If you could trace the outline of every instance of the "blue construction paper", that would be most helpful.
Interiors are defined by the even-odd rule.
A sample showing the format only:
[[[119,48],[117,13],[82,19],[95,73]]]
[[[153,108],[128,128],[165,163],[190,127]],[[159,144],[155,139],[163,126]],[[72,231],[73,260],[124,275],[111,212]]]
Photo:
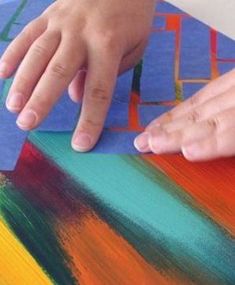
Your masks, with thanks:
[[[135,70],[131,69],[118,77],[115,89],[113,95],[113,99],[116,101],[123,102],[127,102],[127,104],[130,100],[130,95],[132,90],[132,86],[133,80],[134,71]]]
[[[2,98],[3,96],[4,84],[5,84],[4,80],[1,80],[0,78],[0,108],[3,106],[4,102]]]
[[[129,104],[125,102],[121,102],[114,100],[113,100],[110,108],[108,114],[105,124],[105,127],[108,128],[123,128],[128,126],[129,116]]]
[[[27,3],[23,11],[17,19],[10,32],[9,35],[10,38],[15,38],[15,36],[19,34],[19,33],[23,28],[26,25],[38,16],[43,12],[44,12],[47,7],[53,3],[53,0],[45,0],[41,1],[35,0],[27,0]]]
[[[166,2],[159,2],[156,9],[158,13],[169,14],[180,14],[184,13],[183,11],[172,5]]]
[[[144,56],[144,60],[142,76],[141,81],[141,97],[142,101],[147,102],[152,102],[171,101],[176,99],[175,92],[175,80],[174,76],[175,68],[175,41],[176,41],[174,32],[156,32],[151,35],[149,44],[147,48]]]
[[[119,128],[128,126],[129,103],[133,77],[133,68],[119,77],[117,81],[117,85],[114,92],[112,102],[105,123],[105,127],[115,127]],[[37,130],[42,131],[50,131],[57,132],[72,131],[75,127],[79,118],[79,114],[81,109],[81,104],[77,105],[71,101],[68,95],[64,94],[62,97],[53,109],[46,120],[45,120]]]
[[[222,62],[218,63],[218,68],[220,75],[222,75],[230,71],[235,68],[235,62]]]
[[[210,28],[202,23],[192,18],[184,18],[182,22],[181,52],[180,61],[180,79],[211,79],[211,69],[210,46]]]
[[[235,59],[235,41],[229,38],[222,34],[218,34],[218,45],[217,54],[217,58],[222,59]]]
[[[15,122],[16,120],[16,115],[14,115],[8,112],[5,107],[1,107],[3,108],[0,108],[0,170],[3,171],[9,171],[14,170],[23,146],[28,134],[27,132],[24,132],[20,130],[17,126]]]
[[[139,133],[137,132],[128,132],[130,131],[123,132],[104,130],[99,142],[98,143],[95,148],[91,151],[91,153],[118,154],[138,154],[138,152],[135,148],[133,142],[134,144],[134,140]]]
[[[172,109],[172,107],[159,105],[139,105],[138,108],[138,110],[140,121],[141,126],[145,127],[155,119],[168,111]]]
[[[144,102],[158,102],[175,100],[175,33],[172,31],[160,31],[154,33],[151,37],[144,58],[143,70],[141,82],[141,100]],[[189,18],[185,18],[182,22],[182,32],[180,74],[180,79],[199,79],[210,78],[211,74],[209,41],[210,37],[209,28],[196,20]],[[2,143],[0,147],[0,169],[7,170],[12,170],[16,162],[27,135],[27,133],[20,131],[15,124],[16,116],[8,113],[4,106],[0,111],[0,139]],[[130,96],[132,87],[133,75],[133,70],[131,70],[119,77],[113,96],[113,100],[105,124],[105,128],[120,128],[128,126],[128,119]],[[81,106],[72,102],[65,93],[45,120],[38,129],[41,131],[71,132],[77,123]],[[133,142],[138,133],[136,132],[122,131],[118,132],[105,129],[101,138],[93,153],[138,154],[137,150],[133,147]],[[53,1],[49,0],[42,1],[36,0],[28,0],[23,12],[17,17],[10,30],[8,37],[14,38],[22,29],[28,23],[43,12]],[[139,105],[138,109],[140,122],[141,126],[146,126],[154,119],[172,107],[153,105]],[[235,58],[234,47],[234,42],[219,34],[218,43],[218,54],[221,59]],[[7,23],[8,15],[11,16],[23,1],[16,0],[14,1],[5,1],[4,8],[0,7],[0,30],[4,28]],[[204,86],[204,84],[192,83],[183,83],[183,94],[185,99],[191,96],[197,91]],[[164,14],[184,13],[172,5],[165,2],[159,2],[157,12]],[[155,17],[153,27],[160,30],[164,30],[166,26],[166,19],[164,15]],[[219,63],[218,67],[221,72],[225,72],[231,65]],[[8,44],[0,42],[0,56]],[[0,83],[0,95],[6,86],[2,80]]]
[[[37,130],[42,131],[51,131],[56,132],[67,131],[71,131],[75,128],[78,118],[80,110],[80,105],[74,103],[69,97],[67,93],[65,93],[54,107],[47,117],[38,128]]]
[[[153,27],[157,29],[165,29],[166,25],[166,17],[164,16],[156,16],[154,19],[153,23]]]
[[[21,1],[3,1],[5,2],[0,2],[1,7],[0,10],[0,38],[1,40],[1,35],[4,29],[9,22],[9,21],[12,16],[16,11],[19,6]]]
[[[9,43],[5,42],[2,42],[0,38],[0,58],[2,56],[7,47]]]
[[[67,94],[64,94],[57,104],[54,107],[48,116],[37,129],[38,131],[63,132],[72,131],[76,126],[78,121],[81,108],[81,104],[76,104],[72,102]],[[105,128],[120,128],[128,126],[128,117],[129,107],[128,103],[113,101],[108,113],[107,118],[105,122]]]
[[[184,100],[185,100],[191,97],[197,92],[205,86],[207,84],[199,83],[184,83],[183,86],[183,96]]]

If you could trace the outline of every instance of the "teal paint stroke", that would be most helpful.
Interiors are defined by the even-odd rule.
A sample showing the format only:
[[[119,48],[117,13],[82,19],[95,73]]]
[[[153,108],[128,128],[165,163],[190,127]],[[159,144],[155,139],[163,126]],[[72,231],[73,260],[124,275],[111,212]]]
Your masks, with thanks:
[[[210,275],[215,275],[227,284],[235,284],[235,241],[208,218],[190,206],[185,203],[178,197],[171,193],[179,191],[181,189],[169,181],[166,182],[166,178],[156,170],[149,169],[146,174],[146,168],[140,168],[140,162],[133,166],[128,156],[85,154],[76,154],[70,147],[71,134],[32,133],[30,139],[34,144],[52,159],[60,167],[77,181],[85,185],[93,196],[118,214],[128,219],[151,235],[151,238],[158,240],[160,234],[163,239],[167,241],[168,250],[174,257],[180,261],[187,262],[187,259],[198,264]]]
[[[8,94],[13,81],[13,78],[6,80],[4,80],[3,85],[3,90],[0,89],[0,107],[3,107],[6,101],[7,96]]]

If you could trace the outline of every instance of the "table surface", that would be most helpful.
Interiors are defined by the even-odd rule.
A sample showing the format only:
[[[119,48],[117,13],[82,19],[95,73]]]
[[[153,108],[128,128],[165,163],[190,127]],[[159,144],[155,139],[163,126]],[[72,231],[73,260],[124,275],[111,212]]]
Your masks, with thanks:
[[[233,0],[189,0],[168,0],[167,2],[175,5],[190,14],[197,18],[213,27],[219,31],[230,37],[235,40],[235,20],[234,16],[235,6],[235,1]]]

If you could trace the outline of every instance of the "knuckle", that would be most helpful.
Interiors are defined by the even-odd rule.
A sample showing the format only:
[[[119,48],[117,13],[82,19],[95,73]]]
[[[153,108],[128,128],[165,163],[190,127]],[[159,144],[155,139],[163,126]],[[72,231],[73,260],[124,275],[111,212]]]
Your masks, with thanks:
[[[116,52],[116,51],[118,47],[117,42],[117,38],[114,34],[114,33],[110,31],[105,31],[107,32],[102,33],[102,35],[99,35],[97,39],[97,42],[100,43],[102,49],[109,53],[112,52]]]
[[[27,39],[32,42],[35,37],[35,29],[39,24],[40,26],[40,22],[41,20],[39,17],[33,20],[28,24],[24,27],[20,34],[20,36],[22,36],[25,38],[23,39]]]
[[[29,38],[29,39],[33,38],[33,32],[34,32],[32,27],[33,25],[31,24],[33,23],[29,24],[25,27],[23,29],[21,32],[20,36],[23,36],[25,38]]]
[[[187,118],[187,121],[190,122],[195,123],[199,121],[200,119],[200,115],[198,111],[194,110],[192,111],[191,111]]]
[[[97,121],[91,118],[85,118],[84,121],[84,125],[88,127],[88,128],[92,127],[90,128],[97,128],[99,129],[103,127],[103,123],[99,121]]]
[[[197,96],[193,96],[189,99],[189,103],[191,107],[191,108],[195,108],[199,103],[199,97]]]
[[[39,55],[37,56],[43,57],[47,52],[47,51],[46,47],[41,44],[37,43],[35,43],[33,50],[34,54]]]
[[[211,128],[213,132],[216,131],[218,131],[220,124],[219,119],[215,117],[208,119],[206,123],[207,123],[207,125]]]
[[[162,118],[162,122],[165,123],[169,123],[173,121],[174,120],[174,116],[172,111],[169,111],[165,113]]]
[[[56,78],[62,79],[67,78],[68,74],[68,71],[66,66],[60,63],[56,63],[51,66],[50,70],[53,76],[58,77]]]
[[[101,86],[93,86],[95,87],[91,87],[89,91],[90,97],[93,101],[101,102],[106,103],[108,103],[110,100],[107,89],[105,87]]]

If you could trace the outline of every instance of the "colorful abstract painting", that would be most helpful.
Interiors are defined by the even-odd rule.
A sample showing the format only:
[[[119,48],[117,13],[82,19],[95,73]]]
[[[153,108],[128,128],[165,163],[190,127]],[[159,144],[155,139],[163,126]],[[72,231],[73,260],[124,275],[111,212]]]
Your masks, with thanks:
[[[88,285],[133,285],[196,284],[200,285],[235,284],[235,158],[206,163],[189,163],[180,155],[159,156],[155,155],[77,154],[70,147],[71,132],[67,131],[38,131],[27,134],[18,132],[11,123],[12,129],[6,132],[3,122],[9,114],[4,112],[3,104],[10,82],[0,82],[1,97],[0,128],[0,160],[9,169],[9,157],[20,155],[14,171],[3,171],[0,175],[0,285],[40,285],[48,284],[71,285],[75,284]],[[218,33],[165,2],[160,1],[157,10],[149,45],[141,65],[134,70],[133,80],[124,79],[125,83],[131,81],[132,91],[128,100],[119,98],[120,102],[128,103],[126,126],[116,129],[111,127],[115,142],[117,132],[122,138],[126,135],[132,141],[130,134],[138,133],[152,119],[181,101],[187,98],[211,80],[235,66],[235,45],[233,41]],[[2,53],[10,41],[34,15],[27,13],[27,9],[35,9],[35,14],[44,9],[52,1],[36,0],[0,1],[0,52]],[[108,148],[108,140],[112,139],[109,134],[100,147]],[[14,143],[12,136],[18,139]],[[20,147],[16,150],[18,142]]]

